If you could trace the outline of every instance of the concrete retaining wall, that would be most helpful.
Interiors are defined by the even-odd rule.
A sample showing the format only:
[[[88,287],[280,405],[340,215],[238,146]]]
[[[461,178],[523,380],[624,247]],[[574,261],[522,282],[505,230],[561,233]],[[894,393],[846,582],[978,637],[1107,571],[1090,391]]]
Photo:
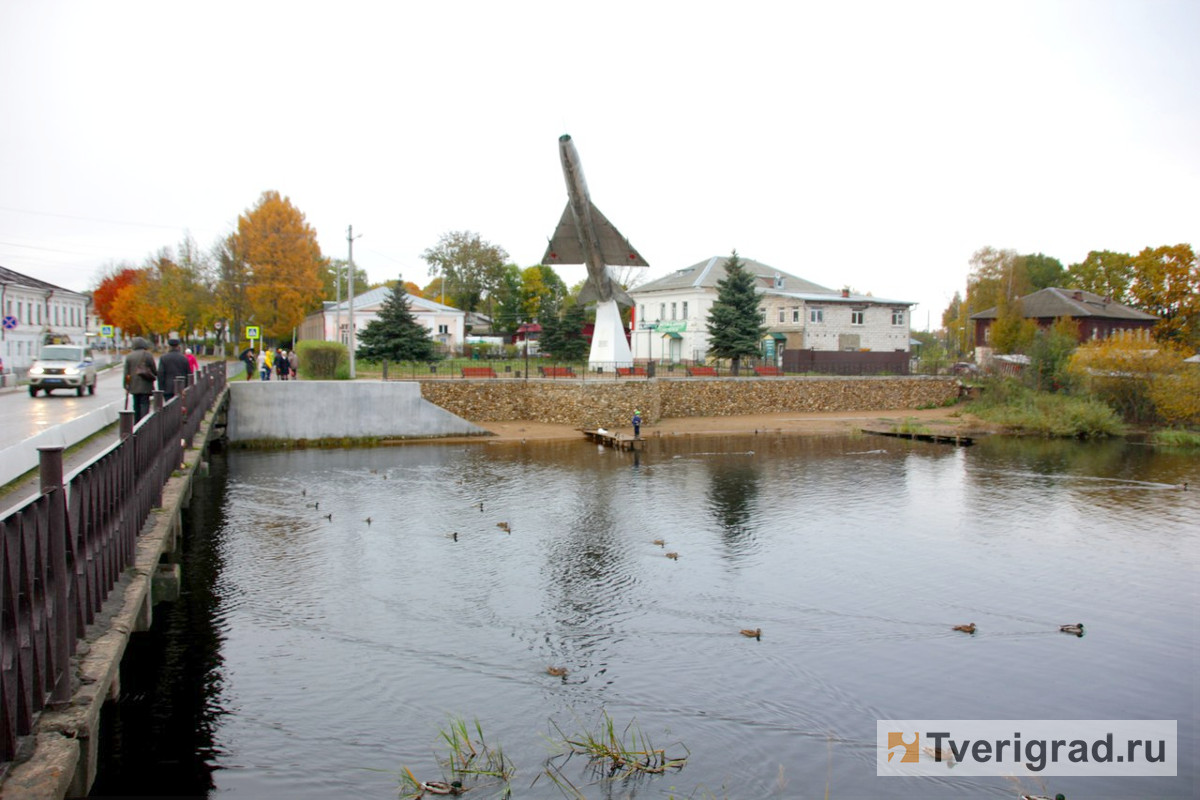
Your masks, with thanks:
[[[627,424],[633,408],[638,408],[649,422],[664,418],[805,412],[913,409],[943,405],[958,397],[961,383],[955,378],[931,377],[815,377],[680,379],[627,380],[618,382],[547,380],[422,380],[421,391],[426,400],[463,418],[479,421],[525,420],[583,427],[616,427]]]
[[[487,435],[487,431],[422,398],[419,385],[413,382],[273,381],[230,382],[231,401],[227,436],[231,442],[258,441],[284,441],[379,438],[416,438],[479,435]]]

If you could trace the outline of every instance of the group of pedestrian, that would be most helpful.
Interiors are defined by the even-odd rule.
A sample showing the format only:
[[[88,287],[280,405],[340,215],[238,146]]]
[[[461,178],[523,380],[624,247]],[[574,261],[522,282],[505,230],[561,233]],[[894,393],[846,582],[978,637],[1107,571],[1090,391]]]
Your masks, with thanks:
[[[273,350],[265,348],[256,353],[252,348],[247,348],[239,355],[239,359],[246,365],[246,380],[250,380],[256,372],[261,380],[266,381],[271,379],[274,374],[278,380],[295,380],[297,376],[298,358],[295,352],[281,346]]]
[[[173,399],[175,392],[175,378],[180,377],[186,378],[199,369],[199,362],[190,349],[181,352],[181,342],[175,338],[168,339],[168,351],[156,362],[150,350],[150,342],[141,337],[135,337],[132,343],[132,350],[124,362],[124,384],[127,394],[132,397],[135,424],[149,411],[149,400],[156,386],[162,391],[164,400]]]

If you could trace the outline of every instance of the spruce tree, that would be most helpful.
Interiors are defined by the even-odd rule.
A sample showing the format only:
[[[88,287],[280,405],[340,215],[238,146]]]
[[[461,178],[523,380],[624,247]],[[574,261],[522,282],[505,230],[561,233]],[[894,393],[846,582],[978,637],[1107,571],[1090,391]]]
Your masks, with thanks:
[[[434,342],[427,328],[419,322],[412,313],[407,292],[401,277],[381,307],[377,318],[368,323],[358,336],[360,345],[356,352],[357,358],[378,361],[430,361],[434,356]]]
[[[710,338],[709,349],[717,358],[730,358],[732,373],[737,376],[741,357],[757,355],[760,351],[761,341],[767,330],[760,322],[759,298],[755,290],[755,279],[752,273],[746,271],[734,249],[726,264],[726,277],[717,283],[718,295],[709,312],[707,326]]]

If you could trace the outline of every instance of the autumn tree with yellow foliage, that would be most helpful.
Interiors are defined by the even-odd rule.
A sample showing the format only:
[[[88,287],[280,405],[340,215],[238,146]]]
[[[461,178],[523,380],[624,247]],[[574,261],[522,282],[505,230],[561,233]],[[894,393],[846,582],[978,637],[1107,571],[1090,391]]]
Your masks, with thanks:
[[[267,338],[287,339],[309,312],[320,306],[326,265],[315,232],[298,209],[277,191],[264,191],[255,207],[240,215],[229,251],[239,258],[244,269],[245,295],[249,323],[257,324]]]
[[[1149,340],[1141,336],[1118,334],[1104,340],[1090,342],[1076,349],[1069,362],[1068,370],[1075,384],[1103,401],[1129,421],[1137,423],[1150,423],[1162,421],[1172,424],[1200,424],[1200,395],[1196,369],[1184,362],[1185,352],[1171,344]]]

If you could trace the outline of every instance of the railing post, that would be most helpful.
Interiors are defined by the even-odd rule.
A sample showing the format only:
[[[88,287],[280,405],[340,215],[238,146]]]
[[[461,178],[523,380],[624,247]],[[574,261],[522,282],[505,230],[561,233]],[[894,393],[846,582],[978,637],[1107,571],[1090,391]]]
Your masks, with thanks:
[[[174,379],[174,396],[182,396],[188,380],[186,376],[176,376]]]
[[[134,411],[130,410],[122,410],[118,412],[119,416],[119,435],[122,440],[129,438],[133,434],[134,420]]]
[[[164,404],[164,395],[162,390],[156,389],[153,392],[152,399],[151,410],[156,413],[162,411]]]
[[[54,490],[62,488],[63,472],[63,446],[46,446],[37,448],[39,452],[40,493],[44,494]]]
[[[67,560],[70,533],[63,482],[63,446],[38,447],[39,459],[40,491],[44,495],[50,495],[48,507],[48,568],[52,608],[46,616],[49,629],[51,655],[47,678],[50,683],[50,703],[69,702],[71,694],[71,672],[69,662],[75,637],[72,622],[74,610],[68,607],[72,596]]]

